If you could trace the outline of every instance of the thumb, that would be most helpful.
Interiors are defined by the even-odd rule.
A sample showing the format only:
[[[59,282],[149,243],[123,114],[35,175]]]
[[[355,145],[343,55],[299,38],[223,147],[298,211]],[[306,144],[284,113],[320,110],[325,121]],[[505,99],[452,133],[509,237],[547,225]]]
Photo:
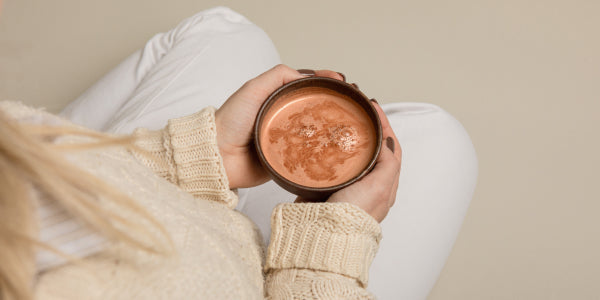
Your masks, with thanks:
[[[391,185],[397,176],[395,176],[399,173],[401,164],[399,160],[395,156],[391,149],[387,146],[383,146],[382,148],[376,164],[372,171],[364,177],[361,181],[368,185],[376,184],[377,183],[381,184],[382,183]],[[386,144],[386,140],[383,141],[384,145]]]
[[[249,89],[247,90],[254,94],[254,98],[264,100],[277,89],[283,85],[295,80],[306,77],[306,75],[303,75],[296,70],[285,65],[279,64],[248,82],[243,86]]]

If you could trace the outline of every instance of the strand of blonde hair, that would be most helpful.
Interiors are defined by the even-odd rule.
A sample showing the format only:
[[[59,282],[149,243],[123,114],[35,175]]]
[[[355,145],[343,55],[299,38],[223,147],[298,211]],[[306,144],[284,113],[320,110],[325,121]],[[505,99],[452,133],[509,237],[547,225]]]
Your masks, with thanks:
[[[30,299],[35,266],[34,254],[40,243],[37,239],[37,230],[34,215],[35,209],[31,191],[32,187],[59,204],[70,213],[110,240],[124,242],[151,253],[170,254],[173,249],[172,242],[165,228],[133,200],[121,192],[94,176],[73,165],[64,158],[64,151],[83,150],[112,146],[126,147],[140,153],[145,153],[135,146],[131,136],[117,137],[77,128],[63,127],[50,127],[35,125],[20,125],[0,113],[0,299]],[[79,144],[54,144],[48,141],[63,135],[80,135],[95,139],[93,141]],[[115,212],[125,211],[139,215],[135,222]],[[118,210],[106,208],[111,205],[118,206]],[[40,245],[45,249],[49,245]]]

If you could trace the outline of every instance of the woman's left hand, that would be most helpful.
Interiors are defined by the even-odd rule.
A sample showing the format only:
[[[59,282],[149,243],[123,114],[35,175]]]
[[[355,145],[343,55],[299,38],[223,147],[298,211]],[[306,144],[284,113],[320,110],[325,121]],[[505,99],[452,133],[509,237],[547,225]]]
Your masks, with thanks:
[[[215,116],[218,146],[222,157],[231,188],[253,187],[268,181],[269,177],[256,156],[253,144],[253,127],[260,107],[270,94],[283,85],[295,80],[312,75],[323,77],[328,77],[340,80],[344,80],[343,76],[336,72],[325,70],[314,71],[306,70],[300,72],[284,65],[278,65],[259,76],[247,82],[228,99],[217,111]]]

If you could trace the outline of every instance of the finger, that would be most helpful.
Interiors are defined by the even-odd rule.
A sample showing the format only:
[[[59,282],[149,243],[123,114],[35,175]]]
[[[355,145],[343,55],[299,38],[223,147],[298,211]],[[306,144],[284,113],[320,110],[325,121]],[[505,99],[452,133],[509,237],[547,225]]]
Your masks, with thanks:
[[[394,141],[394,155],[400,162],[402,155],[402,150],[397,138],[391,126],[387,117],[383,111],[380,105],[375,101],[371,101],[371,102],[378,113],[381,122],[384,140],[384,144],[387,137],[392,137]]]
[[[390,208],[394,205],[396,200],[396,196],[399,184],[399,178],[401,170],[396,175],[395,179],[394,184],[392,187],[392,192],[390,196],[390,200],[389,200],[388,204]]]
[[[394,180],[394,183],[391,189],[391,192],[388,204],[390,208],[395,204],[397,189],[398,191],[400,172],[401,174],[401,149],[397,149],[400,153],[400,158],[399,162],[400,164],[397,172],[396,173]]]
[[[387,192],[385,200],[385,204],[389,209],[394,205],[399,182],[400,164],[391,152],[391,151],[386,148],[380,155],[381,158],[378,162],[375,169],[370,173],[374,173],[372,178],[373,182],[368,184],[382,183],[387,187],[383,190]]]
[[[391,187],[393,185],[398,173],[400,169],[400,163],[395,157],[391,150],[385,146],[382,148],[376,164],[372,171],[361,180],[366,182],[369,184],[379,183],[383,183]]]
[[[255,99],[265,99],[277,89],[283,85],[295,80],[306,77],[306,76],[301,74],[296,70],[285,65],[280,64],[263,73],[255,78],[247,82],[246,84],[255,94]]]
[[[294,203],[313,203],[324,202],[327,200],[325,199],[310,199],[304,198],[300,196],[299,196],[295,199]]]
[[[286,65],[280,64],[267,71],[255,78],[247,82],[247,86],[249,84],[256,94],[255,99],[265,99],[277,89],[283,85],[295,80],[309,76],[306,71],[310,71],[311,70],[306,70],[302,73]],[[331,78],[343,81],[345,79],[343,75],[334,71],[328,70],[318,70],[314,72],[314,76],[325,77]]]
[[[378,102],[373,99],[371,99],[371,102],[378,113],[379,116],[381,121],[382,128],[384,131],[385,133],[385,130],[391,130],[391,126],[387,117],[378,103]],[[393,129],[392,132],[393,134]]]
[[[299,196],[295,199],[294,203],[307,203],[308,201],[300,196]]]
[[[325,77],[335,79],[342,81],[345,81],[345,76],[340,73],[334,71],[328,70],[315,70],[315,76],[321,77]]]

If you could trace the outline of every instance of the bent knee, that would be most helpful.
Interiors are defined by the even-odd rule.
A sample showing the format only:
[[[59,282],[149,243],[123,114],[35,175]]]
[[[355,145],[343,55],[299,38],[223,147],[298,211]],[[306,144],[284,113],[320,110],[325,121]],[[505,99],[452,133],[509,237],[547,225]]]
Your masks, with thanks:
[[[468,146],[473,147],[471,140],[466,129],[455,117],[439,106],[431,103],[405,102],[383,104],[382,108],[389,120],[392,127],[397,135],[402,134],[409,135],[413,138],[420,139],[418,138],[452,137],[458,142],[467,143]]]
[[[230,44],[235,43],[231,46],[237,46],[248,51],[255,49],[263,51],[273,51],[275,50],[272,42],[268,35],[259,27],[240,14],[229,8],[220,6],[205,10],[198,13],[181,22],[175,29],[177,39],[190,39],[197,37],[204,39],[208,38],[212,40],[216,39],[223,40],[231,40]]]
[[[407,102],[388,103],[382,106],[403,149],[403,166],[417,156],[441,167],[446,166],[454,168],[460,168],[465,176],[476,179],[478,171],[478,161],[474,145],[465,127],[452,115],[438,105],[427,103]]]

